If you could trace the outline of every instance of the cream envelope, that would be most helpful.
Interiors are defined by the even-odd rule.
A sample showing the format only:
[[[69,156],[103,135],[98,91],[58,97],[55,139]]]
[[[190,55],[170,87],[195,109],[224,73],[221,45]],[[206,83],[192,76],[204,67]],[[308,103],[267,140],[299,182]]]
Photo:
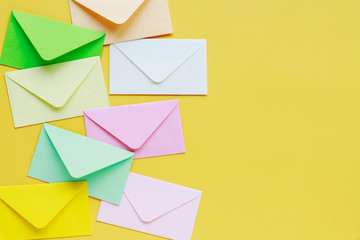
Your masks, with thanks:
[[[148,37],[169,34],[173,32],[167,0],[104,0],[100,1],[96,0],[69,0],[70,10],[72,21],[73,24],[91,29],[98,30],[106,33],[105,41],[104,44],[108,44],[126,41]]]
[[[84,115],[83,114],[83,109],[105,107],[109,106],[108,98],[99,56],[84,59],[50,65],[5,73],[5,76],[11,108],[15,127],[19,127],[51,121]]]
[[[129,151],[135,152],[135,158],[141,158],[181,153],[185,153],[185,148],[181,120],[179,105],[178,100],[165,101],[139,104],[112,107],[96,109],[84,110],[84,116],[86,132],[88,137],[116,146]]]
[[[101,202],[97,220],[98,221],[115,225],[167,238],[179,240],[190,240],[193,230],[201,198],[202,192],[197,190],[166,182],[136,174],[130,172],[121,202],[119,206],[105,202]]]
[[[207,52],[205,39],[146,39],[114,44],[110,46],[110,86],[109,88],[110,94],[154,94],[197,95],[207,95]]]

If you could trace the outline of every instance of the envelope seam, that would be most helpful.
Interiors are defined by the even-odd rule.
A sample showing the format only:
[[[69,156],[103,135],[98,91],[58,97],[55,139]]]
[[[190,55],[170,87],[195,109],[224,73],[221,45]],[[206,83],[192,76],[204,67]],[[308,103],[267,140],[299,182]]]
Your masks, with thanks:
[[[63,105],[59,107],[56,107],[39,96],[38,96],[34,93],[23,86],[10,77],[7,72],[5,74],[8,78],[10,80],[28,92],[37,98],[41,99],[44,102],[49,105],[53,108],[58,109],[64,107],[72,97],[75,93],[78,90],[85,80],[90,74],[98,63],[99,61],[99,59],[97,59],[97,62],[93,65],[89,71],[83,78],[75,89],[69,97],[67,97],[67,99]],[[43,67],[45,66],[40,66]],[[18,70],[21,71],[23,70]],[[40,68],[39,66],[38,68]]]
[[[175,106],[164,119],[156,128],[146,139],[141,145],[141,146],[136,149],[133,149],[134,150],[140,149],[153,135],[161,126],[175,110],[178,106],[179,108],[179,104],[178,102]],[[84,115],[87,117],[98,126],[105,131],[122,143],[131,149],[132,149],[130,146],[129,146],[124,142],[120,139],[107,130],[93,119],[88,115],[87,116],[86,111],[84,111]]]
[[[74,177],[70,172],[68,168],[63,161],[62,158],[57,149],[51,138],[47,132],[45,128],[44,130],[52,145],[62,162],[68,172],[71,176],[72,177],[79,180],[90,175],[98,172],[99,171],[103,170],[107,168],[123,162],[127,160],[133,159],[134,155],[132,157],[126,158],[112,164],[102,168],[90,173],[80,177]]]
[[[129,196],[128,197],[126,193],[124,190],[124,195],[128,200],[130,204],[138,216],[141,220],[142,221],[146,223],[149,223],[154,221],[171,212],[191,202],[198,198],[201,198],[202,194],[201,192],[199,195],[185,202],[170,210],[162,214],[161,215],[154,218],[149,221],[144,220],[140,215],[138,211],[133,204],[130,199]]]
[[[82,3],[75,0],[69,0],[75,2],[75,4],[77,4],[87,9],[101,17],[117,25],[120,25],[126,23],[134,14],[135,16],[135,12],[137,12],[138,9],[143,5],[145,1],[143,0],[141,4],[134,10],[136,11],[131,12],[133,13],[129,15],[125,20],[121,22],[117,22],[112,20],[105,16],[99,13],[91,8],[87,6]]]
[[[204,44],[203,44],[200,46],[191,54],[180,64],[172,71],[168,74],[165,78],[158,82],[155,81],[145,72],[134,62],[132,61],[130,57],[127,56],[117,45],[118,44],[114,44],[114,45],[128,60],[132,63],[146,76],[153,82],[156,82],[154,83],[159,84],[167,79],[177,70],[182,66],[197,52],[202,48]]]
[[[67,203],[63,205],[59,211],[52,217],[51,217],[49,221],[47,221],[46,225],[41,227],[37,226],[36,226],[27,219],[8,203],[1,198],[0,199],[0,200],[13,210],[14,212],[29,223],[33,226],[38,229],[42,229],[44,228],[52,222],[59,214],[61,212],[66,208],[69,204],[80,192],[84,188],[83,186],[76,192],[75,192],[73,196],[67,202]]]
[[[56,57],[51,59],[47,59],[43,58],[34,44],[28,36],[21,25],[19,21],[13,13],[12,14],[13,16],[19,26],[24,33],[27,38],[36,51],[36,52],[41,59],[47,62],[52,61],[61,57],[65,55],[82,47],[88,44],[93,43],[93,42],[98,40],[104,37],[105,35],[105,34],[83,45],[76,48],[72,49],[69,51]]]

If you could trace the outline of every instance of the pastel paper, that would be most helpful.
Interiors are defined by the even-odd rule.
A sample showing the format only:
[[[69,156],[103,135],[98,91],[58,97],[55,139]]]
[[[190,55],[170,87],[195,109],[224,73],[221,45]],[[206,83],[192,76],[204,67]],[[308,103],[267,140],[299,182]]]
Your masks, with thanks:
[[[115,146],[126,150],[135,152],[135,158],[141,158],[181,153],[185,153],[185,148],[178,100],[165,101],[113,107],[96,109],[84,110],[84,117],[87,136],[95,139]]]
[[[64,183],[42,184],[24,185],[0,187],[0,238],[5,240],[10,239],[18,240],[23,239],[37,239],[80,236],[85,235],[91,235],[91,228],[89,202],[86,182],[74,182],[72,183]]]
[[[22,12],[13,10],[11,14],[6,36],[0,60],[0,64],[16,68],[23,69],[63,62],[92,57],[101,55],[103,43],[105,37],[105,33],[84,28]]]
[[[120,203],[122,192],[124,187],[132,164],[134,153],[97,141],[44,123],[36,148],[28,174],[29,177],[35,178],[46,182],[87,181],[89,189],[89,196],[90,196],[116,204]]]
[[[110,46],[110,94],[150,94],[169,95],[173,94],[178,95],[207,95],[207,59],[206,40],[198,39],[145,39],[134,41],[114,44]]]
[[[119,206],[102,201],[100,207],[97,219],[98,221],[143,232],[171,239],[182,240],[190,240],[193,230],[201,198],[202,192],[197,190],[132,173],[130,173],[128,179],[124,192],[124,195]]]
[[[161,35],[168,34],[173,32],[167,0],[104,0],[100,1],[94,0],[69,0],[70,11],[73,24],[91,29],[97,30],[106,33],[105,41],[104,44],[108,44]]]
[[[51,121],[84,115],[83,114],[83,109],[90,108],[105,107],[109,106],[108,98],[102,70],[100,58],[98,57],[84,59],[67,62],[5,73],[5,76],[13,117],[15,127],[19,127]]]

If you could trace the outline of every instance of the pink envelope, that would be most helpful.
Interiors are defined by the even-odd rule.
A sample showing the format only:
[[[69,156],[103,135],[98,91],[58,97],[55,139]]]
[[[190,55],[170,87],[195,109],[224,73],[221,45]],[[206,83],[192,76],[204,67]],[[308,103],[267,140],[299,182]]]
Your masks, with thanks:
[[[190,240],[193,230],[199,206],[202,193],[201,191],[166,182],[136,174],[130,172],[121,202],[119,206],[103,201],[102,200],[97,218],[98,221],[131,229],[167,238],[179,240]]]
[[[185,148],[178,100],[165,101],[139,104],[112,107],[95,109],[84,110],[84,117],[87,136],[94,139],[116,146],[129,151],[135,152],[135,158],[141,158],[182,153],[185,153]]]

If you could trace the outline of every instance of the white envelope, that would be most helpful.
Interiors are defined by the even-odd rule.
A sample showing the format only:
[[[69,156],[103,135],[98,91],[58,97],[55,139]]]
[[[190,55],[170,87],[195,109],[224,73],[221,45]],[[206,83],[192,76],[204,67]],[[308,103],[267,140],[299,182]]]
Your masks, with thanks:
[[[119,205],[115,205],[104,201],[101,202],[100,208],[98,214],[97,221],[131,229],[171,239],[180,240],[190,240],[192,235],[202,194],[201,191],[185,187],[171,183],[133,173],[130,173],[123,193],[123,197]]]
[[[144,39],[110,45],[110,94],[128,94],[181,95],[207,95],[207,61],[206,40],[202,39]]]

